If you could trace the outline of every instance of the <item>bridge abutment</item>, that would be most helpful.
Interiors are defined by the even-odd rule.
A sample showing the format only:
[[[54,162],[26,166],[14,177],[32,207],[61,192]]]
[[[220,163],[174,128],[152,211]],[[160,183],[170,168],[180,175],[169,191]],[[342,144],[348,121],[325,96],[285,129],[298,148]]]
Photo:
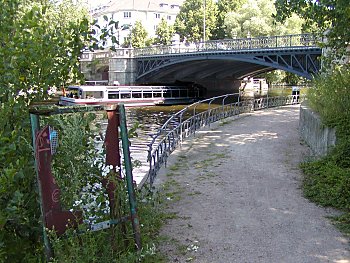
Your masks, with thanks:
[[[116,81],[118,81],[120,85],[130,85],[135,83],[137,71],[137,66],[136,61],[133,57],[132,49],[119,49],[115,51],[117,52],[112,52],[112,53],[109,59],[109,83],[112,84]]]
[[[108,81],[108,85],[113,85],[117,80],[120,85],[130,85],[135,83],[137,72],[137,64],[133,54],[133,49],[126,49],[117,49],[115,52],[111,51],[103,51],[87,52],[83,53],[80,61],[81,65],[81,71],[84,75],[86,80],[90,80],[97,81],[104,80]]]

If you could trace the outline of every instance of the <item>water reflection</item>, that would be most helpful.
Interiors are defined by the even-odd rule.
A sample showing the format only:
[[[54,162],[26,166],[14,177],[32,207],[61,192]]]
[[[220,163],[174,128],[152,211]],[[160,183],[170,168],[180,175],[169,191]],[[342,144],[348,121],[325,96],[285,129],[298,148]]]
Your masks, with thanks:
[[[134,180],[139,184],[148,171],[149,167],[147,161],[148,152],[148,148],[147,144],[151,141],[151,135],[156,133],[159,128],[171,117],[171,115],[183,109],[187,105],[177,105],[173,106],[154,106],[150,107],[130,108],[126,108],[127,125],[129,129],[134,125],[139,123],[139,127],[136,131],[137,137],[130,138],[131,144],[130,148],[131,156],[133,160],[137,160],[141,165],[133,169]]]
[[[171,117],[171,115],[183,109],[187,105],[177,105],[173,106],[156,106],[144,107],[126,108],[126,118],[128,129],[130,129],[136,125],[139,127],[136,130],[136,136],[129,138],[131,143],[130,150],[132,161],[140,164],[133,169],[133,177],[137,184],[139,184],[148,171],[149,167],[147,161],[148,152],[148,148],[147,144],[151,141],[151,135],[156,133],[159,128]],[[107,119],[105,118],[100,119],[101,133],[105,134],[107,126]],[[97,147],[102,149],[102,140]]]

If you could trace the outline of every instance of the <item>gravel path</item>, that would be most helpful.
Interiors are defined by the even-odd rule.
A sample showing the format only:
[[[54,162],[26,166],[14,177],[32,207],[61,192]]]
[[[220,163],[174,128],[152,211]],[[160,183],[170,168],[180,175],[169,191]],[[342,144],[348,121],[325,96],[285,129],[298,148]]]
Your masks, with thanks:
[[[169,262],[227,263],[232,262],[334,262],[341,263],[350,262],[347,239],[335,229],[326,217],[332,215],[334,211],[324,209],[313,204],[303,197],[300,187],[302,174],[298,167],[299,163],[305,159],[308,148],[300,142],[298,131],[299,106],[289,106],[276,109],[261,111],[226,120],[196,134],[195,138],[188,140],[170,156],[167,167],[161,170],[156,180],[158,185],[164,185],[167,196],[167,213],[172,217],[162,229],[160,234],[164,240],[159,249],[169,257]]]

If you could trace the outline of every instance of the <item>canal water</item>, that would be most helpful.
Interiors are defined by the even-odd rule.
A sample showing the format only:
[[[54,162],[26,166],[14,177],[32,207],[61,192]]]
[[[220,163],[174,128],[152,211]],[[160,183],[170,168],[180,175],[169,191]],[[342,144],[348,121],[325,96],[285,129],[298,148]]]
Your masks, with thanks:
[[[148,143],[150,143],[152,138],[151,135],[155,134],[171,115],[183,109],[187,105],[176,105],[172,106],[160,106],[140,107],[126,108],[126,118],[128,130],[136,126],[135,134],[129,138],[131,143],[130,147],[130,151],[133,164],[133,177],[137,184],[139,184],[147,173],[149,169],[149,166],[147,162],[148,150]],[[107,124],[107,119],[102,119],[100,123],[101,127],[101,132],[105,135]],[[99,147],[102,147],[101,142]]]

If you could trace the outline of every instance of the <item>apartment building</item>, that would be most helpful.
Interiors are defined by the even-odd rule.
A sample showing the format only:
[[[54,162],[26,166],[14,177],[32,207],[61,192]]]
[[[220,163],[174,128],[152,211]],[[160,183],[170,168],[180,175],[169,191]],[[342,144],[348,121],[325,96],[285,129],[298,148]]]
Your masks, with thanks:
[[[129,36],[132,25],[134,25],[136,21],[141,21],[148,33],[148,37],[154,37],[158,25],[163,17],[166,20],[168,24],[173,24],[184,0],[111,0],[103,5],[97,7],[90,11],[93,18],[98,19],[98,23],[102,25],[106,23],[104,16],[119,22],[119,29],[115,30],[114,34],[121,45],[124,43]],[[111,43],[107,43],[106,46],[112,45]]]

